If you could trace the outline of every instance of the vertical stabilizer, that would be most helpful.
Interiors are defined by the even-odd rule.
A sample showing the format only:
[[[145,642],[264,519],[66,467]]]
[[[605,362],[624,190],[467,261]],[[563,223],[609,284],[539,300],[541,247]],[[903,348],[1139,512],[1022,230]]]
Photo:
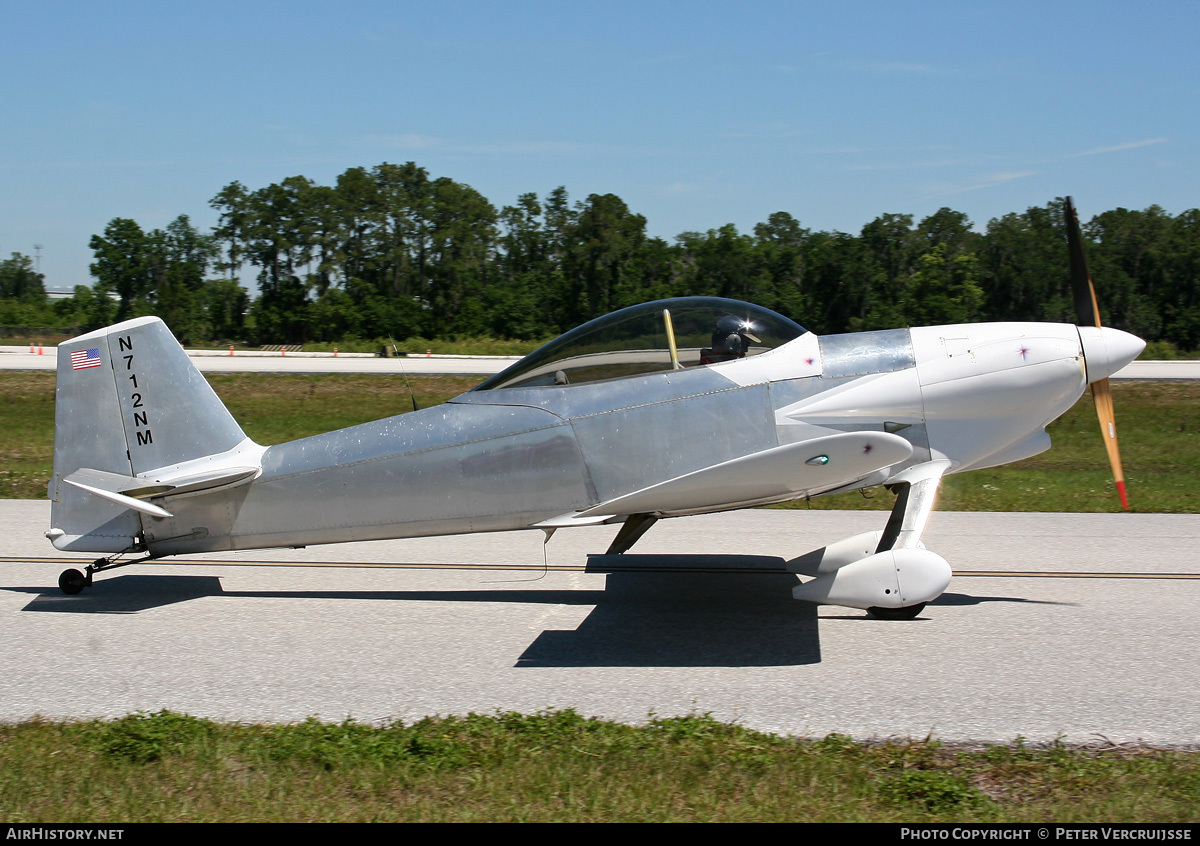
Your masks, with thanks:
[[[81,469],[132,478],[153,471],[228,452],[247,442],[241,429],[159,317],[143,317],[89,333],[59,346],[56,394],[54,473],[48,492],[53,504],[50,537],[57,548],[116,553],[136,546],[142,531],[139,512],[63,481]]]

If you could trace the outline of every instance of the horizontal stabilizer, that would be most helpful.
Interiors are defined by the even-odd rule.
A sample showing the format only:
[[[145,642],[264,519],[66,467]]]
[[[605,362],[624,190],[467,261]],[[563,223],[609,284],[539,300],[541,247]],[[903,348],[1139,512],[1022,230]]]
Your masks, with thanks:
[[[261,470],[257,467],[227,467],[220,470],[197,474],[151,478],[128,476],[82,467],[65,478],[62,482],[112,502],[154,517],[171,517],[171,513],[161,507],[145,501],[151,498],[161,498],[225,487],[252,480]]]
[[[664,515],[695,513],[762,502],[778,501],[839,487],[906,460],[912,455],[912,445],[900,436],[879,432],[851,432],[776,447],[689,473],[607,501],[579,512],[571,522],[577,525],[595,521],[599,517],[642,513]]]
[[[64,479],[64,483],[111,502],[154,517],[171,517],[171,513],[160,507],[124,492],[125,487],[134,493],[140,493],[139,488],[146,488],[145,483],[134,478],[87,468],[82,468]]]

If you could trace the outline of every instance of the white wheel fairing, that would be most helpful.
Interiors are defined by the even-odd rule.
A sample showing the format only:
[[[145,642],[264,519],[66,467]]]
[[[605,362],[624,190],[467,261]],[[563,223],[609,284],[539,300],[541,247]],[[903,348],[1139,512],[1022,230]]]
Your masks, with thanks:
[[[794,598],[824,604],[833,604],[863,609],[874,607],[900,608],[929,602],[941,595],[948,586],[952,575],[951,567],[940,555],[923,549],[894,549],[877,553],[828,573],[796,587],[793,591]]]

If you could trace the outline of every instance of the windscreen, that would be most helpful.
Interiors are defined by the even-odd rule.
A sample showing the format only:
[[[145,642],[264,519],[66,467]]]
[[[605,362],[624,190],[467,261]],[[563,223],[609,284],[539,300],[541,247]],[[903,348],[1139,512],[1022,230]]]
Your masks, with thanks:
[[[474,390],[578,384],[707,365],[767,352],[805,333],[802,326],[768,309],[740,301],[711,297],[689,297],[656,301],[630,307],[596,319],[562,335],[481,384]]]

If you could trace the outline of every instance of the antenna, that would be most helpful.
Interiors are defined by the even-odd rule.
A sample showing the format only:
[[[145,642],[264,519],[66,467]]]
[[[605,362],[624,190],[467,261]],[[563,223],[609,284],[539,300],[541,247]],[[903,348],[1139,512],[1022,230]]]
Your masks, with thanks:
[[[40,266],[43,248],[43,244],[33,244],[35,252],[35,272],[40,273]]]
[[[399,354],[398,348],[393,338],[389,337],[393,351],[400,364],[400,368],[410,394],[410,399],[413,407],[413,411],[419,410],[417,402],[406,370],[401,359],[404,357]]]

